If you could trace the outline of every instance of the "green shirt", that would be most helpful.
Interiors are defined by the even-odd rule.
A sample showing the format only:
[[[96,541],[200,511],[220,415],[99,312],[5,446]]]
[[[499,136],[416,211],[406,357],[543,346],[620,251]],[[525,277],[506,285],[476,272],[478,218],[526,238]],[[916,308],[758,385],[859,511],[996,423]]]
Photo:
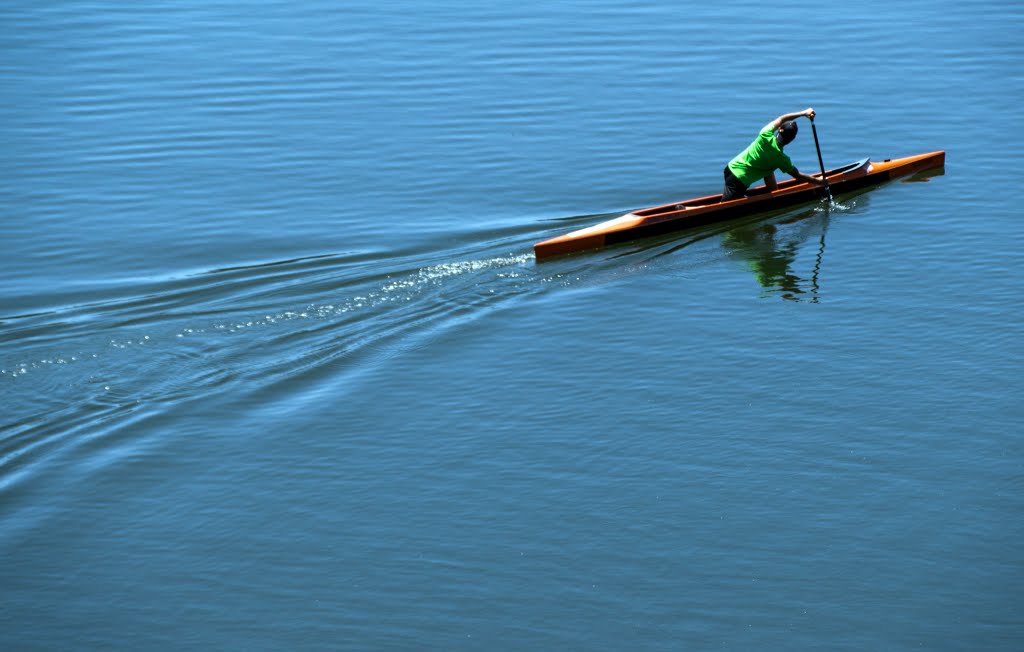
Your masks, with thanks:
[[[791,160],[783,151],[774,138],[774,133],[769,122],[761,131],[758,136],[749,147],[730,161],[728,167],[744,186],[748,187],[757,180],[764,178],[778,169],[790,175],[795,169]]]

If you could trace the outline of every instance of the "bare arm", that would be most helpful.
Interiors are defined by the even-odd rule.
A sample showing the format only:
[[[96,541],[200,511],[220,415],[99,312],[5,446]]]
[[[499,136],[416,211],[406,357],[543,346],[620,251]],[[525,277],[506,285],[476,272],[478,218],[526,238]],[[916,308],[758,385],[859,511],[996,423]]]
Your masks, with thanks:
[[[800,112],[784,114],[769,123],[773,131],[781,126],[785,122],[795,120],[800,117],[807,117],[813,121],[815,114],[814,108],[809,108]]]
[[[824,180],[819,176],[812,176],[801,173],[795,166],[793,170],[790,174],[793,178],[803,182],[818,185],[824,185]]]

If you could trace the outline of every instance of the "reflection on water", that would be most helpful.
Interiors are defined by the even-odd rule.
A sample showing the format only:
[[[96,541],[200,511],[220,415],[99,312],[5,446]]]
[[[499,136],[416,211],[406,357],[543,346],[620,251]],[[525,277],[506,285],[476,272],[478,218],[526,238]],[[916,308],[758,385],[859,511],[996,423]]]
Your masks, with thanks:
[[[826,234],[831,207],[808,209],[778,222],[748,224],[730,230],[722,235],[722,245],[733,255],[746,261],[748,267],[767,294],[776,295],[786,300],[818,302],[819,296],[818,276],[824,255]],[[813,266],[806,271],[797,272],[797,259],[801,252],[817,235],[817,248]]]
[[[926,183],[934,178],[944,176],[945,172],[945,168],[943,167],[921,171],[909,177],[901,179],[900,182],[905,183]]]
[[[820,297],[819,276],[825,252],[825,239],[832,211],[844,212],[854,208],[863,210],[869,203],[870,187],[852,193],[844,194],[842,202],[823,203],[778,220],[752,222],[729,230],[722,235],[722,245],[733,255],[744,260],[767,295],[776,295],[787,300],[817,303]],[[925,182],[944,175],[944,167],[920,172],[899,181],[906,183]],[[804,264],[802,269],[798,260],[802,253],[805,258],[812,245],[815,249],[813,264]]]

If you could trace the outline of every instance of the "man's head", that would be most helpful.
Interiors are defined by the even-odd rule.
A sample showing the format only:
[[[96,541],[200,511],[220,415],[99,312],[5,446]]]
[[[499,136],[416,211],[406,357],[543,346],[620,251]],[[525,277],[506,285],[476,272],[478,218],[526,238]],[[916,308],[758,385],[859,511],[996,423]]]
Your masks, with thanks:
[[[793,121],[786,121],[779,127],[778,138],[779,145],[783,147],[791,142],[796,137],[798,130],[797,124]]]

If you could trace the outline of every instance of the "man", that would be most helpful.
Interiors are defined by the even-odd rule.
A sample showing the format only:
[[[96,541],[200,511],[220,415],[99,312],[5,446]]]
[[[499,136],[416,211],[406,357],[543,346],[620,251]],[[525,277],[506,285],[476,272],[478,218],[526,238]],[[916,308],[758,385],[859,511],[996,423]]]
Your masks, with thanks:
[[[721,202],[743,197],[752,183],[762,179],[770,192],[778,188],[773,170],[779,169],[800,181],[821,185],[825,184],[821,179],[800,173],[787,155],[783,152],[783,148],[796,137],[798,129],[795,120],[800,117],[806,117],[813,120],[815,113],[812,107],[804,111],[782,115],[764,126],[758,136],[748,148],[731,160],[724,170],[725,183]]]

